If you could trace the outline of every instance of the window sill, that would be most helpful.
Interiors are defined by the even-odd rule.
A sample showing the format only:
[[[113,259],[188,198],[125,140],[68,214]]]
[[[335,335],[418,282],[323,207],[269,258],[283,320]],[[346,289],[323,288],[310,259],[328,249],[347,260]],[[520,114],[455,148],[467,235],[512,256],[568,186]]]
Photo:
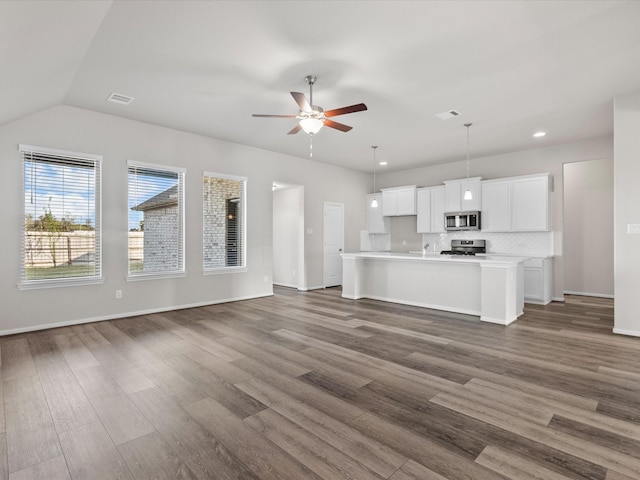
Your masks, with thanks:
[[[243,267],[223,267],[212,269],[206,269],[202,271],[202,275],[217,275],[221,274],[242,273],[247,272],[248,268],[245,266]]]
[[[154,273],[144,274],[128,275],[125,277],[127,282],[133,282],[151,280],[155,280],[173,278],[183,278],[187,276],[187,272],[168,272],[166,273]]]
[[[28,281],[22,282],[17,285],[18,289],[23,290],[32,290],[52,288],[82,286],[104,284],[104,277],[96,277],[94,278],[82,278],[74,279],[68,278],[62,279],[40,280]]]

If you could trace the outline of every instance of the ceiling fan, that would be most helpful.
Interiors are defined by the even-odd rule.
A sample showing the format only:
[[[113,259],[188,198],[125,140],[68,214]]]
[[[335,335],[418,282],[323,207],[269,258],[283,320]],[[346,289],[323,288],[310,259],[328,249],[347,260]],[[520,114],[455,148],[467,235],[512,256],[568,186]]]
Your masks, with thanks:
[[[303,93],[297,92],[290,92],[300,109],[298,115],[281,115],[259,114],[253,114],[252,117],[285,118],[297,118],[299,122],[288,134],[295,134],[302,130],[311,135],[316,133],[324,126],[346,132],[352,129],[352,127],[329,119],[331,117],[367,110],[367,106],[363,103],[325,111],[320,107],[313,104],[313,86],[317,79],[316,75],[308,75],[305,78],[309,86],[310,96],[308,101]]]

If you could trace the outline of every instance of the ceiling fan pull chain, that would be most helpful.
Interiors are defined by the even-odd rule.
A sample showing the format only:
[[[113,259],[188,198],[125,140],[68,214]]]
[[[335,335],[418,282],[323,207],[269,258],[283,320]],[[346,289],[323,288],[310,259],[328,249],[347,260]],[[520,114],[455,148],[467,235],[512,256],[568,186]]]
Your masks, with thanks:
[[[310,158],[313,158],[313,134],[311,134],[309,135],[310,139]]]

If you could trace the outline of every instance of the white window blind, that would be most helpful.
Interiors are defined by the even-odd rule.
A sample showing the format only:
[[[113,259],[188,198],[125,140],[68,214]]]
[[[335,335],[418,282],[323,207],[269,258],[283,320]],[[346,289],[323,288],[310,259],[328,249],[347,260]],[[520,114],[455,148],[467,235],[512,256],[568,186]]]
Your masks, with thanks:
[[[205,273],[220,273],[232,271],[246,271],[246,191],[247,179],[243,177],[231,176],[205,172],[203,180],[203,269]]]
[[[101,156],[64,151],[26,145],[19,145],[24,170],[24,229],[22,239],[21,272],[20,281],[21,287],[51,286],[82,283],[93,283],[101,277],[101,224],[100,220]]]
[[[128,163],[128,205],[129,209],[128,220],[128,271],[130,277],[184,273],[184,170],[176,168],[133,162]]]

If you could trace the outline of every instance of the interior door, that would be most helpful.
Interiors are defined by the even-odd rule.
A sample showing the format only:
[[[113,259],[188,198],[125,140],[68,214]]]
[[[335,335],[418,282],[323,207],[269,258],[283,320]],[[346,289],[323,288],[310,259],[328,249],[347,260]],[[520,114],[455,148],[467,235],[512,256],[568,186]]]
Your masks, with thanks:
[[[327,287],[337,286],[342,284],[342,259],[340,255],[343,251],[344,235],[344,205],[342,204],[325,202],[324,207],[324,286]]]

